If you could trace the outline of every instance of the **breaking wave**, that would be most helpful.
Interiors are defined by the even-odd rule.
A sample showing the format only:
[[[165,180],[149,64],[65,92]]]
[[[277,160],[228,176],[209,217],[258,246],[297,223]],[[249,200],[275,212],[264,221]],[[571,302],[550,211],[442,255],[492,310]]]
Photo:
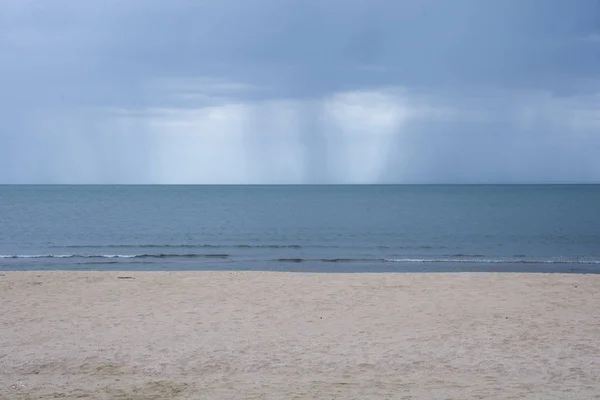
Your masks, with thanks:
[[[382,259],[386,262],[407,263],[474,263],[481,264],[485,263],[504,264],[600,264],[600,260],[584,260],[562,259],[535,259],[525,260],[521,258],[519,259],[487,259],[441,258],[399,258],[401,259],[392,258],[390,259]]]
[[[56,258],[60,259],[69,258],[95,258],[110,259],[153,258],[227,258],[231,256],[228,254],[135,254],[131,255],[125,254],[100,254],[96,255],[84,254],[48,254],[46,255],[0,255],[0,259],[47,259]]]

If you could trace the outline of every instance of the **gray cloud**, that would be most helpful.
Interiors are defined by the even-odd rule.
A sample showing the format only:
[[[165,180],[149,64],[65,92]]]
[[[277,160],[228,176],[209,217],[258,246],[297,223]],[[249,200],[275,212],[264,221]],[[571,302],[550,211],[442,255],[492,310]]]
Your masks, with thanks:
[[[600,88],[599,3],[595,1],[439,1],[299,1],[295,0],[203,1],[95,1],[75,3],[62,0],[50,2],[5,0],[0,18],[0,109],[0,182],[188,182],[461,182],[600,181],[600,167],[593,150],[600,147]]]

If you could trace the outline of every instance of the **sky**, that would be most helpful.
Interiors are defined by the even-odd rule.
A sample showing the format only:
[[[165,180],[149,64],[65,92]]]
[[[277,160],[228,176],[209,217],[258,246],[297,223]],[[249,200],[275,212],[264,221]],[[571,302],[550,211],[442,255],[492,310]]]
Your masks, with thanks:
[[[286,183],[600,183],[600,0],[261,0],[0,0],[0,183],[280,184]]]

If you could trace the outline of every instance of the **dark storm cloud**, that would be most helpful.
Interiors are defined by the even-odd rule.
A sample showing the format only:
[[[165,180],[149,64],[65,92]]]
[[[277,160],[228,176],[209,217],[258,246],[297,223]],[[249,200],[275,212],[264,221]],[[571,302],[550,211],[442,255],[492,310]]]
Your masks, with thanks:
[[[221,1],[24,1],[4,0],[0,17],[0,75],[2,120],[0,128],[0,181],[87,182],[238,182],[288,181],[299,182],[360,181],[599,181],[600,168],[590,149],[600,145],[598,107],[600,52],[600,4],[596,1],[382,1],[225,0]]]

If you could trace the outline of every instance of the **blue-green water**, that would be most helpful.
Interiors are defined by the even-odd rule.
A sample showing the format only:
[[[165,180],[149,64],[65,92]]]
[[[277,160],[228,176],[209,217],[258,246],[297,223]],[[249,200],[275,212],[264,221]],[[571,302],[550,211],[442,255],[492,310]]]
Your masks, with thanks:
[[[547,185],[449,186],[392,185],[388,186],[0,186],[0,268],[6,270],[45,269],[96,270],[259,270],[345,272],[389,271],[505,271],[600,272],[600,185]]]

